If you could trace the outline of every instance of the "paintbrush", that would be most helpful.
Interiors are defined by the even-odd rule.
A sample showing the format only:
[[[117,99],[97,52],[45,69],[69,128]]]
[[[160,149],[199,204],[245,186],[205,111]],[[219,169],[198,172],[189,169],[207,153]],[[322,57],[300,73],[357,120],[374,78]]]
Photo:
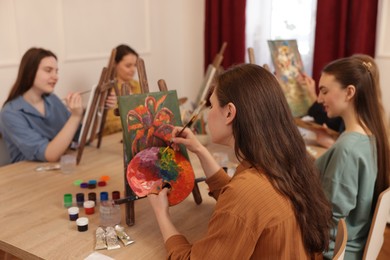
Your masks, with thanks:
[[[78,93],[81,95],[83,95],[88,93],[92,91],[90,90],[85,90],[87,91],[82,91]],[[64,102],[66,101],[66,97],[65,97],[60,100]]]
[[[120,199],[113,200],[114,204],[121,204],[126,203],[132,201],[133,201],[144,198],[146,197],[141,197],[134,195],[130,195],[130,196]]]
[[[191,127],[192,125],[196,120],[201,111],[205,106],[206,105],[206,101],[204,100],[202,100],[192,114],[190,119],[188,123],[183,127],[181,131],[178,132],[178,134],[176,134],[176,137],[179,137],[183,133],[185,129]],[[164,154],[167,150],[167,149],[171,147],[173,143],[171,140],[169,144],[163,151]]]

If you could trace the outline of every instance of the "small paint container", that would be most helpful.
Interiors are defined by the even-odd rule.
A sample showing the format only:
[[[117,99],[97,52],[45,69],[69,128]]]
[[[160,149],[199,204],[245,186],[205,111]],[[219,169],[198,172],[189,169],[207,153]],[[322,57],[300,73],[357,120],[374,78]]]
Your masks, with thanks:
[[[88,188],[88,183],[84,182],[80,184],[80,188]]]
[[[96,180],[89,180],[88,183],[88,188],[91,189],[92,189],[96,188],[97,182]]]
[[[110,180],[110,177],[108,175],[104,175],[100,177],[101,182],[102,181],[105,181],[106,182]]]
[[[88,218],[84,217],[83,217],[76,219],[76,222],[78,229],[79,232],[84,232],[88,230]]]
[[[72,206],[72,200],[73,202],[72,194],[64,194],[64,207],[68,208]]]
[[[79,208],[77,207],[70,207],[69,209],[68,207],[69,220],[72,221],[76,221],[78,219],[79,215]]]
[[[118,191],[113,191],[112,194],[112,200],[115,200],[120,199],[120,192]]]
[[[96,193],[95,192],[91,192],[89,193],[88,194],[88,200],[94,201],[96,204]]]
[[[106,186],[106,182],[104,181],[99,181],[98,184],[99,187],[103,187]]]
[[[100,202],[107,201],[108,199],[108,192],[101,192],[100,195]]]
[[[85,201],[83,205],[85,210],[85,214],[89,215],[94,214],[95,208],[95,202],[93,201],[88,200],[90,201]]]
[[[77,206],[79,207],[83,207],[84,199],[85,201],[84,197],[84,193],[78,193],[76,194],[76,198]]]
[[[83,181],[79,179],[77,181],[76,179],[73,183],[73,185],[78,186],[80,186],[81,183],[83,183]]]

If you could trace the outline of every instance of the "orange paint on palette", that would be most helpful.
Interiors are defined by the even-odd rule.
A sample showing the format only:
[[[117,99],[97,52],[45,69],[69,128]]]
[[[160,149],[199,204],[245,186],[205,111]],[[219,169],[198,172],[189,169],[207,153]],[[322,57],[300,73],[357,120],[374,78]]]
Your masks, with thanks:
[[[166,147],[150,147],[136,154],[128,165],[127,172],[127,180],[130,186],[137,196],[146,196],[149,194],[154,193],[158,194],[161,190],[165,183],[169,183],[171,187],[168,197],[169,205],[176,205],[186,198],[192,191],[194,184],[194,173],[191,165],[188,159],[179,152],[174,151],[173,149],[163,152]]]

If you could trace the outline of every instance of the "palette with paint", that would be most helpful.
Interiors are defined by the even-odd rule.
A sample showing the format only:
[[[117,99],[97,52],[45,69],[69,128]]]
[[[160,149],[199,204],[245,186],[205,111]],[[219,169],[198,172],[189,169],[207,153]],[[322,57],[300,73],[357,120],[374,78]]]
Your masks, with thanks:
[[[176,205],[185,199],[191,192],[194,186],[194,173],[189,159],[179,151],[175,151],[171,148],[165,149],[167,147],[150,147],[141,151],[134,156],[129,163],[127,169],[127,181],[131,188],[137,196],[142,197],[152,193],[158,194],[166,184],[169,184],[171,189],[168,195],[168,201],[170,206]]]

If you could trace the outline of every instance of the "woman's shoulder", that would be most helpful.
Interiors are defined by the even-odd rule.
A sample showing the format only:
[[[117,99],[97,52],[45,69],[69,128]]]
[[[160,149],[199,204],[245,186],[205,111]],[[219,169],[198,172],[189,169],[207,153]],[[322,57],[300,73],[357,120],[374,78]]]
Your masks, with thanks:
[[[340,136],[332,147],[320,157],[316,160],[316,164],[322,173],[322,169],[328,168],[329,166],[345,168],[350,166],[350,164],[354,164],[358,161],[364,160],[365,161],[373,156],[373,152],[375,149],[375,142],[371,141],[374,140],[369,136],[354,132],[350,132],[348,133],[344,133]]]
[[[347,154],[357,154],[365,150],[370,148],[372,142],[371,141],[371,137],[358,133],[354,132],[350,132],[348,133],[344,133],[339,137],[335,143],[329,150],[329,151],[333,151],[338,153]]]
[[[272,184],[263,171],[253,168],[249,168],[232,177],[230,183],[225,187],[231,194],[231,196],[245,200],[253,198],[256,198],[256,200],[265,201],[273,201],[281,199],[284,200],[284,198],[280,193],[276,191]]]
[[[272,220],[279,222],[291,217],[293,213],[290,200],[278,192],[263,172],[253,168],[249,168],[234,176],[221,192],[218,200],[216,209],[228,211],[238,216],[242,216],[245,218],[252,218],[253,221],[258,221],[255,219],[263,219],[266,223]]]
[[[0,113],[2,117],[5,116],[7,116],[14,113],[19,110],[25,108],[25,107],[27,103],[21,96],[18,97],[4,104],[3,108],[2,108]]]

